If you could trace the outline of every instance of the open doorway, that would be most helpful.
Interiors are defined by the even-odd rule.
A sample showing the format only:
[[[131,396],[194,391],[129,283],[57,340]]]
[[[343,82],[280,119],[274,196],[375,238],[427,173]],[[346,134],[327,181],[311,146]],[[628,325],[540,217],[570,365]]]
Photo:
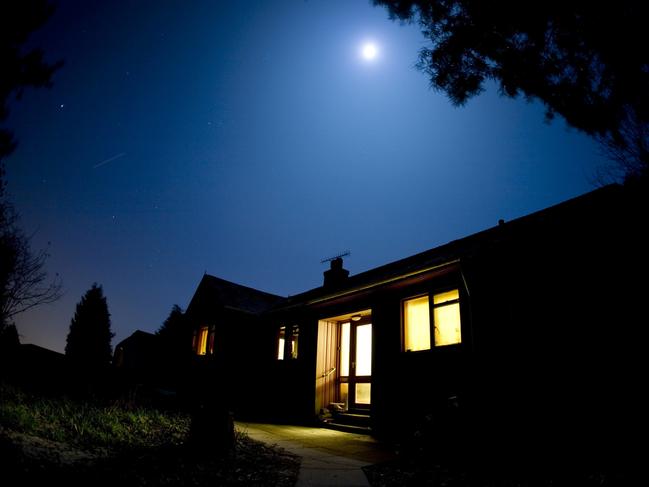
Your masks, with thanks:
[[[364,310],[319,320],[316,383],[316,408],[317,412],[334,404],[348,411],[369,411],[371,403],[372,349],[372,335],[371,310]]]

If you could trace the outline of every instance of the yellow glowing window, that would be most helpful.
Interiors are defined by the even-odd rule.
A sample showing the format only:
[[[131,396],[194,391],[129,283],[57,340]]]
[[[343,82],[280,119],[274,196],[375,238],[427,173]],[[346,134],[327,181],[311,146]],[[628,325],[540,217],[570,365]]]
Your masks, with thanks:
[[[196,353],[199,355],[206,355],[207,349],[208,327],[201,327],[198,332],[197,339],[197,344]]]
[[[295,325],[288,326],[282,326],[279,328],[279,332],[277,344],[277,360],[284,360],[285,358],[296,359],[298,356],[299,326]]]
[[[433,294],[433,303],[432,322],[433,326],[432,341],[431,340],[431,319],[429,297],[423,296],[403,301],[404,339],[404,350],[409,351],[429,350],[432,343],[435,347],[461,343],[461,326],[459,296],[459,291],[456,289],[442,293]]]
[[[278,342],[278,346],[277,359],[279,360],[284,360],[285,340],[286,330],[284,326],[280,327]]]
[[[416,298],[408,299],[403,302],[404,332],[404,349],[407,351],[413,351],[426,350],[431,348],[430,331],[430,321],[429,302],[428,295]]]
[[[215,340],[215,329],[213,326],[210,335],[209,333],[208,346],[208,352],[211,356],[212,355],[214,354]]]
[[[459,290],[454,290],[434,295],[433,298],[433,311],[434,333],[435,346],[441,346],[461,343],[461,326],[459,296]]]
[[[297,359],[298,355],[298,348],[299,328],[296,324],[291,327],[290,348],[290,355],[292,359]]]

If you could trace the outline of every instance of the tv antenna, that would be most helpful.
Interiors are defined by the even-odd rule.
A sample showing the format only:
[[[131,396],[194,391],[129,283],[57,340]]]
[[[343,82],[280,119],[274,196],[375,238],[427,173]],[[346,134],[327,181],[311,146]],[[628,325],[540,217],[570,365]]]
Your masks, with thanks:
[[[349,250],[345,251],[335,255],[328,258],[323,259],[319,262],[322,264],[324,263],[333,261],[333,260],[351,255],[351,253]]]

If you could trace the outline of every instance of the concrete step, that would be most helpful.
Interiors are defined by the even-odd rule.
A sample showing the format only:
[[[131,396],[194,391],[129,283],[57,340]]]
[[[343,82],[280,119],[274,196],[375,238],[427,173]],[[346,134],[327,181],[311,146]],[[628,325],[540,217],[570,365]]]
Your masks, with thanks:
[[[335,412],[332,419],[334,423],[346,424],[363,427],[371,427],[371,420],[370,415],[362,412]]]
[[[359,434],[363,434],[370,435],[372,431],[369,426],[359,426],[348,424],[338,423],[334,421],[330,421],[322,423],[322,427],[329,429],[351,433]]]

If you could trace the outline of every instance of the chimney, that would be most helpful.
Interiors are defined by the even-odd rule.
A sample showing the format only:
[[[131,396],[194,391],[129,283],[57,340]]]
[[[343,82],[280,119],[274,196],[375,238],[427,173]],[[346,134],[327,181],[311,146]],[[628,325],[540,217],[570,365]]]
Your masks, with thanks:
[[[340,256],[330,261],[330,269],[324,272],[324,287],[334,287],[342,284],[349,275],[349,271],[343,268],[343,260]]]

